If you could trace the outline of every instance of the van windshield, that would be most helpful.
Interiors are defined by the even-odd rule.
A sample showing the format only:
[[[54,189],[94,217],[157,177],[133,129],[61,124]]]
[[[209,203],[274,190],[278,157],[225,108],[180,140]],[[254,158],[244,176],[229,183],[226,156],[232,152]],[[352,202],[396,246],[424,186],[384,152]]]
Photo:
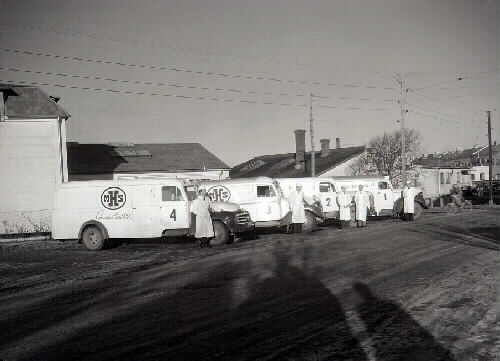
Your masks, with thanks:
[[[196,199],[197,195],[196,189],[194,185],[188,185],[190,186],[185,186],[184,188],[187,195],[188,200],[191,201],[195,199]]]

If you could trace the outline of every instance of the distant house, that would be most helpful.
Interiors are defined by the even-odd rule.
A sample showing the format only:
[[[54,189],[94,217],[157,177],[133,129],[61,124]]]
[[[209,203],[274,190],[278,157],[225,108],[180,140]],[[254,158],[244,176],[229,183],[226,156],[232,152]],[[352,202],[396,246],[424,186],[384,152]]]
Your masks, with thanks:
[[[70,116],[57,102],[59,98],[52,98],[38,87],[9,84],[0,84],[0,91],[2,95],[0,102],[0,167],[2,174],[0,178],[0,234],[17,233],[28,233],[49,231],[50,225],[50,217],[55,188],[61,183],[67,181],[68,175],[66,164],[66,121]]]
[[[244,178],[262,176],[288,178],[309,177],[311,173],[311,152],[305,152],[305,130],[295,130],[296,144],[296,153],[289,153],[259,156],[233,167],[230,173],[230,178]],[[316,176],[343,176],[351,174],[350,166],[355,159],[366,151],[364,146],[356,147],[341,148],[339,139],[337,137],[337,145],[336,149],[330,149],[330,139],[321,139],[321,150],[315,153],[315,172]]]
[[[418,182],[424,189],[425,196],[434,197],[449,194],[452,187],[455,185],[461,186],[470,184],[475,181],[484,180],[489,180],[489,146],[475,146],[474,148],[464,149],[449,152],[426,155],[416,161],[417,166]],[[493,179],[500,179],[500,146],[496,145],[492,145],[493,155]]]
[[[71,141],[68,145],[68,164],[69,180],[116,179],[150,177],[177,177],[195,179],[226,179],[229,175],[230,167],[200,144],[196,143],[139,144],[127,143],[105,144],[81,144]]]

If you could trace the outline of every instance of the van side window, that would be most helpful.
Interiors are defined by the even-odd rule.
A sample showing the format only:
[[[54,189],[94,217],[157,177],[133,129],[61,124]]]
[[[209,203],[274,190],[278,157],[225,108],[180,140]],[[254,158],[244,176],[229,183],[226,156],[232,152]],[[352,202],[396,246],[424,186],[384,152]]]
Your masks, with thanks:
[[[272,186],[268,185],[259,185],[261,186],[257,186],[257,197],[275,197],[276,195],[276,194]]]
[[[335,191],[334,187],[331,183],[327,182],[320,182],[319,187],[320,192],[322,193],[333,192]]]
[[[378,183],[378,189],[381,190],[385,190],[389,189],[388,184],[387,182],[383,181],[379,182]]]
[[[180,190],[177,186],[163,186],[162,189],[162,201],[184,201],[182,194]]]

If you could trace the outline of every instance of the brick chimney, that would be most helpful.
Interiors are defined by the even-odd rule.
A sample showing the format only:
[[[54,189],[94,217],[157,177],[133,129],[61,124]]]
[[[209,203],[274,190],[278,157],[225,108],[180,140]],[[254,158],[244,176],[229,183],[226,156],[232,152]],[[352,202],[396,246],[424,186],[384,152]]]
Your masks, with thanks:
[[[299,129],[298,129],[294,131],[295,135],[296,145],[296,159],[295,168],[298,169],[305,169],[305,130]]]
[[[322,139],[320,140],[321,144],[321,155],[319,155],[323,158],[328,156],[330,152],[330,139]]]
[[[336,140],[336,149],[340,149],[341,147],[340,138],[337,137]]]

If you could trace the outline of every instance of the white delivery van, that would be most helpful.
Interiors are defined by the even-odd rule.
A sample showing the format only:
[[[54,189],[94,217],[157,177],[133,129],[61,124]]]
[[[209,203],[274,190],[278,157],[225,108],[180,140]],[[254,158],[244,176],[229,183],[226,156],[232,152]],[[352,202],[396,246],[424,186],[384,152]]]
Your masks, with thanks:
[[[339,208],[336,199],[336,188],[334,182],[331,178],[321,177],[305,177],[303,178],[276,178],[285,197],[288,198],[291,192],[295,190],[298,183],[302,184],[302,190],[307,201],[312,204],[317,200],[321,203],[323,214],[326,219],[337,219],[339,214]]]
[[[354,194],[358,189],[359,185],[363,185],[365,191],[369,193],[373,201],[373,210],[371,213],[372,216],[396,216],[401,212],[402,206],[402,198],[401,189],[395,189],[393,188],[388,176],[341,176],[332,178],[338,190],[342,186],[346,186],[349,194]],[[423,209],[428,208],[424,199],[422,190],[418,187],[414,187],[415,191],[415,207],[414,220],[418,219],[421,216]]]
[[[82,241],[88,249],[97,250],[104,248],[107,238],[153,238],[165,236],[179,236],[188,235],[191,223],[190,202],[187,192],[190,186],[178,179],[136,179],[134,180],[105,180],[68,182],[61,185],[56,192],[52,221],[52,238],[57,239],[77,239]],[[253,230],[254,226],[249,214],[233,203],[214,203],[211,214],[217,241],[228,242],[230,234],[242,233]]]
[[[278,182],[268,177],[256,177],[254,178],[244,178],[214,181],[200,182],[206,189],[212,200],[222,202],[232,202],[240,205],[242,209],[248,211],[252,220],[257,228],[270,227],[281,227],[291,224],[291,214],[288,199],[283,195]],[[323,215],[320,205],[305,204],[306,218],[306,223],[303,229],[307,232],[313,231],[323,219]]]

